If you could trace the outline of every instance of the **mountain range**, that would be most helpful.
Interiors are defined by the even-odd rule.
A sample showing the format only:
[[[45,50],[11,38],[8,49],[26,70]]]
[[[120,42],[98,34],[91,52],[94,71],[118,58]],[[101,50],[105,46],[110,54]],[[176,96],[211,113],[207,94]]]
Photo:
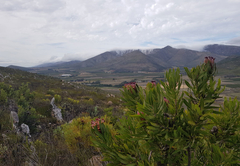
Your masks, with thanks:
[[[179,49],[168,46],[161,48],[143,50],[139,49],[133,50],[118,50],[108,51],[93,57],[84,61],[73,61],[67,62],[49,63],[29,68],[25,68],[17,66],[10,66],[8,67],[22,70],[44,74],[48,73],[48,71],[57,71],[58,74],[72,71],[77,72],[104,72],[108,71],[115,72],[136,72],[140,71],[153,72],[163,71],[168,68],[177,67],[192,67],[204,62],[203,61],[204,57],[209,56],[216,58],[215,63],[223,60],[229,56],[233,55],[237,56],[240,55],[240,46],[222,45],[212,44],[214,45],[208,45],[204,47],[203,51],[196,51],[188,49]]]

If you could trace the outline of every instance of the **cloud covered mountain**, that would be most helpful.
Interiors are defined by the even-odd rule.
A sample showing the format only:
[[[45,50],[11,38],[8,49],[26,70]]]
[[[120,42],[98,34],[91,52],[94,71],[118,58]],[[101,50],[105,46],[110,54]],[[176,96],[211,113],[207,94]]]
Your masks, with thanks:
[[[196,51],[188,49],[184,49],[174,48],[170,46],[167,46],[163,48],[149,49],[142,50],[140,49],[116,50],[108,51],[100,54],[84,61],[73,61],[56,64],[48,66],[50,64],[39,66],[41,71],[51,69],[61,69],[65,71],[70,70],[79,71],[98,72],[102,72],[110,70],[113,72],[127,72],[148,71],[155,72],[162,71],[168,68],[177,67],[192,67],[204,62],[203,61],[204,57],[209,56],[215,57],[217,59],[214,61],[218,62],[226,58],[226,56],[234,54],[240,55],[240,47],[236,46],[220,45],[210,45],[203,47],[206,49],[203,51]]]

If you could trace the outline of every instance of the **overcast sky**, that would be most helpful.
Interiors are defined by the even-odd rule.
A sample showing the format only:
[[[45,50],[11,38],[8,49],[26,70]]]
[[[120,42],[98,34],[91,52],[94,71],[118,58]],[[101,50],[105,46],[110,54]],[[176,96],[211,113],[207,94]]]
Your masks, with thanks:
[[[174,47],[185,47],[195,49],[209,43],[240,45],[240,0],[177,0],[173,1],[169,0],[0,0],[0,66],[6,66],[11,64],[23,66],[33,66],[44,62],[51,61],[78,59],[83,60],[103,52],[115,49],[144,48],[142,49],[155,48],[161,48],[170,45]]]

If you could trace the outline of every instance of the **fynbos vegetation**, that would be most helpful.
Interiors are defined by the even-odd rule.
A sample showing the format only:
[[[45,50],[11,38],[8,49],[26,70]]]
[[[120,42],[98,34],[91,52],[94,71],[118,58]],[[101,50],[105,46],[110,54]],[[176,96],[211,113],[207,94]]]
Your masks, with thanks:
[[[239,130],[240,125],[239,102],[237,99],[225,98],[222,106],[218,106],[214,105],[215,100],[220,97],[220,93],[225,89],[221,87],[221,80],[215,81],[214,76],[216,70],[216,66],[212,57],[205,57],[205,63],[190,70],[186,67],[185,69],[190,81],[184,81],[188,88],[187,92],[180,89],[183,82],[179,70],[170,69],[165,75],[165,82],[161,82],[160,84],[148,83],[146,89],[140,87],[133,83],[127,84],[122,90],[123,100],[127,108],[126,115],[120,119],[117,129],[117,135],[111,136],[111,129],[103,123],[100,123],[100,127],[95,127],[92,131],[95,135],[93,139],[94,146],[99,148],[104,156],[104,160],[109,162],[109,165],[125,165],[132,166],[137,165],[141,166],[170,165],[197,165],[201,166],[206,165],[235,165],[239,164],[240,151],[239,146],[240,135]]]

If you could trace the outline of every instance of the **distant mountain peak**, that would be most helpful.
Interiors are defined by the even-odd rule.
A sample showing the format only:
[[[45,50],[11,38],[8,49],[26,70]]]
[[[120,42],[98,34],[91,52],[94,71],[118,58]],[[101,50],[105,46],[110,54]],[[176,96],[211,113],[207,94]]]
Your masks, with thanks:
[[[143,49],[145,50],[141,49],[140,51],[144,54],[148,55],[152,53],[154,49]]]
[[[168,45],[169,46],[167,46],[162,49],[173,49],[173,47],[172,47]]]
[[[113,51],[116,52],[118,56],[123,56],[121,55],[127,54],[136,50],[132,49],[128,49],[130,50],[117,50]]]

